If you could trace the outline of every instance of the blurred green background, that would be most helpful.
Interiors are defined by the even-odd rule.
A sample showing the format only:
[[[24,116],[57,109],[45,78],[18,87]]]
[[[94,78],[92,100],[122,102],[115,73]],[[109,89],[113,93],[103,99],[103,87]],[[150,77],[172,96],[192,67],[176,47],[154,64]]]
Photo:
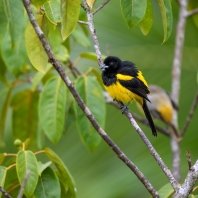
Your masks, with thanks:
[[[96,31],[100,45],[101,52],[105,55],[112,55],[119,56],[121,59],[133,61],[143,73],[148,83],[159,85],[170,92],[171,86],[171,72],[174,53],[175,36],[178,14],[178,6],[176,2],[172,0],[174,19],[174,23],[172,35],[166,43],[162,45],[163,37],[163,30],[160,12],[157,4],[154,0],[152,1],[154,18],[154,23],[151,31],[148,36],[143,36],[138,27],[129,30],[124,21],[121,13],[119,1],[111,1],[100,11],[95,15],[94,20]],[[142,184],[128,167],[121,162],[105,142],[101,140],[101,143],[94,153],[90,153],[85,147],[80,140],[75,124],[74,123],[56,146],[47,141],[47,143],[63,160],[73,176],[75,180],[77,188],[77,194],[79,198],[118,198],[149,197],[149,194]],[[111,105],[107,105],[106,120],[106,125],[105,130],[112,139],[122,150],[138,167],[157,190],[167,183],[168,180],[159,167],[136,132],[130,124],[127,119],[120,111]],[[198,44],[198,30],[195,26],[192,19],[190,17],[187,23],[185,37],[185,45],[183,51],[180,98],[179,107],[179,128],[182,129],[186,118],[197,90]],[[186,150],[190,150],[192,162],[198,159],[198,131],[197,127],[198,115],[198,110],[196,110],[186,134],[181,144],[181,162],[182,182],[184,179],[188,170],[185,154]],[[140,124],[140,126],[162,158],[171,170],[171,162],[172,158],[169,139],[159,133],[157,138],[153,137],[149,128]],[[96,62],[81,60],[77,66],[85,71],[90,67],[98,67]],[[76,44],[72,49],[71,60],[75,60],[78,54],[88,50]],[[7,134],[6,139],[7,144],[6,148],[6,152],[11,152],[14,150],[10,136]],[[136,106],[133,102],[130,106],[131,111],[139,114]],[[98,0],[95,7],[104,1]],[[94,51],[93,47],[87,51]],[[100,103],[97,107],[100,108]]]

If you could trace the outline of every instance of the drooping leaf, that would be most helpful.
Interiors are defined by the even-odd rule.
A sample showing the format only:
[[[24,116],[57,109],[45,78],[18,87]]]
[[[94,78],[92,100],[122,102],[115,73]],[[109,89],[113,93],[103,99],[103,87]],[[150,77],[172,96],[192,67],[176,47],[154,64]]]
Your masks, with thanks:
[[[6,76],[6,66],[4,62],[2,57],[1,56],[1,50],[0,52],[0,81],[4,83],[6,83],[6,79],[5,74]]]
[[[4,0],[0,0],[0,22],[1,26],[0,31],[0,44],[2,43],[2,39],[3,39],[6,32],[7,27],[8,23],[8,22],[5,9],[5,5],[6,1]]]
[[[52,65],[49,63],[48,63],[45,71],[46,73],[43,73],[38,71],[33,78],[32,85],[32,91],[36,91],[35,90],[45,75],[48,71],[52,68]]]
[[[15,47],[15,45],[19,42],[23,42],[20,40],[25,40],[23,39],[22,39],[24,34],[25,28],[25,22],[24,7],[22,3],[22,1],[18,1],[17,4],[15,0],[8,0],[4,2],[4,7],[6,11],[9,23],[9,27],[11,37],[12,45],[11,49]]]
[[[63,82],[60,78],[55,77],[55,78],[50,79],[45,85],[41,94],[41,95],[39,103],[39,119],[41,126],[43,129],[46,135],[53,143],[57,143],[59,140],[62,134],[64,125],[65,109],[66,99],[66,88]]]
[[[7,193],[8,191],[9,193],[12,197],[17,197],[13,195],[15,195],[15,189],[19,188],[20,186],[16,171],[16,166],[12,166],[14,167],[8,169],[7,172],[5,180],[4,189],[5,189]],[[16,195],[17,195],[19,191],[18,191]]]
[[[38,92],[33,92],[30,90],[24,90],[21,92],[19,92],[15,95],[14,96],[12,100],[12,106],[13,112],[12,116],[13,124],[13,133],[15,138],[19,138],[20,140],[24,141],[28,138],[32,139],[30,143],[31,147],[31,148],[35,149],[37,145],[37,139],[36,141],[38,122],[38,102],[39,96]]]
[[[13,45],[12,42],[11,37],[9,33],[8,28],[2,42],[1,49],[2,53],[2,57],[5,64],[7,68],[10,72],[16,76],[18,76],[22,70],[23,65],[24,66],[27,59],[27,57],[24,40],[23,33],[21,37],[17,38],[18,40],[16,41],[18,42]]]
[[[47,17],[50,21],[52,23],[56,25],[59,21],[60,23],[61,18],[60,13],[60,1],[58,0],[49,0],[51,1],[47,1],[44,5],[45,12],[47,16]]]
[[[6,178],[7,168],[3,166],[0,166],[0,186],[3,187],[4,187],[5,179]],[[0,192],[0,198],[2,194]]]
[[[170,183],[169,183],[165,185],[158,191],[160,198],[168,198],[174,193],[174,189],[172,187]]]
[[[77,79],[75,86],[76,89],[82,98],[85,103],[91,111],[93,113],[94,117],[101,126],[104,127],[105,123],[105,119],[106,109],[105,101],[103,96],[103,92],[101,87],[94,76],[86,76],[85,77],[81,77]],[[86,147],[92,152],[96,149],[100,142],[101,138],[97,132],[95,130],[87,118],[79,107],[76,102],[74,104],[76,117],[76,121],[79,133],[82,140]]]
[[[153,22],[152,8],[151,1],[149,0],[147,0],[147,7],[145,15],[143,19],[139,24],[140,29],[144,35],[147,35],[149,32],[152,26]]]
[[[38,164],[38,173],[40,177],[42,173],[47,167],[49,167],[50,166],[52,162],[50,161],[43,164],[43,163],[39,161]]]
[[[77,23],[79,17],[80,9],[80,5],[81,1],[79,0],[61,0],[61,32],[63,40],[65,40],[71,33],[75,27]]]
[[[48,62],[48,58],[42,44],[37,35],[34,29],[30,23],[29,24],[27,27],[25,34],[25,43],[28,56],[34,68],[43,73],[45,73],[47,66]],[[40,15],[37,17],[37,21],[40,27],[42,28],[44,25],[44,15]]]
[[[0,112],[1,113],[0,116],[0,147],[4,147],[5,145],[4,140],[4,136],[6,124],[6,120],[8,113],[8,109],[9,111],[10,104],[13,88],[13,86],[10,86],[12,87],[7,88],[1,92],[0,93],[0,100],[1,104],[3,104],[2,108],[0,105],[0,107],[1,111]],[[2,96],[1,94],[3,94]]]
[[[2,164],[6,156],[6,154],[4,153],[0,153],[0,166]]]
[[[45,5],[43,4],[49,0],[31,0],[32,4],[36,6],[37,7],[41,7],[39,6]]]
[[[72,35],[72,36],[76,42],[77,42],[83,46],[87,48],[89,48],[91,44],[90,43],[89,39],[88,38],[82,30],[83,29],[80,29],[77,25],[76,28],[73,30]]]
[[[147,6],[147,0],[121,0],[121,8],[124,19],[128,26],[128,28],[131,28],[137,25],[141,22],[145,15]]]
[[[158,0],[158,2],[160,9],[162,17],[162,20],[164,32],[164,37],[163,44],[170,36],[172,31],[173,19],[172,13],[171,0]]]
[[[76,198],[76,189],[75,184],[73,178],[70,173],[69,171],[62,161],[56,154],[56,153],[49,148],[45,148],[45,153],[48,158],[52,161],[58,170],[59,174],[60,172],[59,178],[62,182],[64,184],[65,188],[67,188],[69,193],[71,193],[71,198]]]
[[[97,57],[96,53],[92,52],[84,52],[79,55],[81,57],[79,58],[84,58],[90,60],[97,61],[98,60]],[[103,61],[106,57],[105,55],[102,55],[102,56]]]
[[[33,195],[34,191],[36,188],[38,180],[38,169],[37,160],[35,156],[32,152],[33,151],[25,150],[20,150],[17,155],[16,162],[16,167],[17,173],[19,180],[20,184],[22,184],[28,170],[30,171],[30,173],[27,182],[25,186],[24,193],[27,197],[31,197]]]
[[[90,8],[93,8],[94,4],[95,4],[96,0],[86,0],[87,3]]]
[[[60,184],[56,175],[53,170],[49,167],[47,167],[42,173],[39,179],[36,189],[34,193],[34,197],[37,198],[55,198],[59,198],[61,194],[60,185]]]

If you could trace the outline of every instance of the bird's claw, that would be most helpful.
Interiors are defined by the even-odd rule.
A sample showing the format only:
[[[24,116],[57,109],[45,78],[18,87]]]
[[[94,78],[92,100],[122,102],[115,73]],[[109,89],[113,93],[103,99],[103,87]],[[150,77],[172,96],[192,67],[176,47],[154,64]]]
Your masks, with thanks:
[[[124,114],[124,112],[129,108],[125,105],[126,106],[122,106],[124,105],[120,106],[121,111],[122,109],[122,114]]]

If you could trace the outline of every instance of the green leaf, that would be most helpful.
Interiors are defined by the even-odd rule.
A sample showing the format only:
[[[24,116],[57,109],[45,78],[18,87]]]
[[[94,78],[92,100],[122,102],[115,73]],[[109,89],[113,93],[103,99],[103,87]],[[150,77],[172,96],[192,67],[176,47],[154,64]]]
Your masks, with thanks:
[[[36,91],[35,90],[41,81],[48,71],[52,68],[52,65],[49,63],[48,63],[45,71],[46,73],[43,73],[38,71],[33,78],[32,83],[32,91]]]
[[[4,187],[5,180],[7,171],[7,168],[3,166],[0,166],[0,186],[3,187]],[[0,198],[1,196],[3,194],[0,194]]]
[[[19,182],[16,171],[16,166],[12,166],[14,167],[8,169],[7,172],[5,180],[4,189],[13,197],[17,197],[18,192],[20,191],[18,190],[17,194],[16,192],[15,194],[16,191],[15,190],[19,188],[20,185]]]
[[[37,198],[59,198],[61,194],[60,184],[58,179],[56,175],[53,170],[49,167],[47,167],[42,173],[41,177],[39,177],[39,180],[36,189],[34,193],[34,197]]]
[[[0,45],[2,41],[2,39],[3,39],[6,32],[7,27],[8,23],[7,17],[5,9],[5,5],[6,1],[4,0],[0,0],[0,22],[1,26],[0,31]]]
[[[121,0],[121,8],[124,19],[128,26],[128,28],[131,28],[137,25],[141,22],[145,15],[147,6],[147,0]]]
[[[60,10],[60,1],[58,0],[49,0],[51,1],[47,1],[44,5],[45,12],[47,16],[47,17],[50,21],[52,23],[56,25],[57,23],[61,21]]]
[[[66,188],[67,186],[68,192],[72,193],[71,194],[71,197],[74,198],[76,197],[76,190],[74,181],[69,171],[60,158],[49,148],[45,148],[45,153],[47,156],[54,164],[58,170],[59,174],[60,172],[59,178],[63,183]]]
[[[139,24],[140,29],[144,35],[147,35],[149,32],[152,26],[153,22],[152,7],[150,0],[147,0],[147,7],[145,15],[143,19]]]
[[[4,62],[2,57],[1,56],[1,52],[0,53],[0,81],[6,84],[6,75],[5,77],[6,73],[6,66]],[[0,50],[1,51],[1,49]]]
[[[31,197],[33,195],[34,191],[36,188],[38,180],[38,169],[37,160],[35,156],[32,151],[25,150],[27,151],[22,150],[18,152],[16,160],[16,166],[17,174],[21,185],[25,177],[28,170],[30,171],[30,174],[28,178],[27,182],[25,186],[24,193],[27,197]]]
[[[48,58],[46,53],[41,42],[38,37],[33,27],[32,28],[32,24],[28,23],[30,24],[28,25],[25,33],[25,43],[28,56],[34,68],[43,73],[47,72],[46,71],[47,66],[48,62]],[[43,15],[39,15],[37,18],[37,21],[40,27],[42,28],[44,25]]]
[[[33,92],[30,90],[24,90],[20,92],[13,96],[12,103],[12,107],[13,111],[12,115],[13,125],[13,129],[14,137],[24,141],[28,138],[30,138],[31,139],[30,146],[35,149],[37,146],[37,135],[36,133],[38,125],[38,105],[39,93],[37,92]],[[26,115],[24,116],[21,115]]]
[[[79,17],[80,11],[80,6],[81,0],[61,0],[61,34],[64,41],[71,33],[75,27],[77,23]]]
[[[105,122],[106,106],[105,101],[103,95],[103,91],[101,87],[95,77],[91,76],[86,76],[84,77],[79,77],[76,82],[75,87],[85,103],[93,114],[98,123],[103,127],[105,126]],[[78,130],[81,138],[86,147],[92,152],[94,151],[99,144],[101,140],[101,138],[98,133],[97,133],[93,127],[90,122],[79,107],[75,101],[74,105],[75,109],[76,119]]]
[[[0,166],[2,164],[6,156],[6,154],[4,153],[0,153]]]
[[[19,75],[21,71],[23,66],[25,65],[27,58],[23,34],[22,35],[18,40],[16,44],[13,45],[12,42],[11,37],[9,33],[8,28],[2,42],[1,49],[2,53],[2,57],[5,64],[7,68],[10,72],[16,76],[18,76]]]
[[[57,143],[59,140],[61,136],[63,131],[65,114],[66,96],[66,87],[61,78],[56,78],[58,77],[50,79],[43,88],[40,99],[39,104],[39,119],[41,126],[43,129],[46,135],[53,143]]]
[[[69,57],[69,53],[66,47],[62,45],[60,45],[59,48],[60,49],[56,52],[55,56],[59,61],[63,62],[67,62],[70,56]]]
[[[171,0],[158,0],[158,2],[160,9],[162,17],[162,20],[164,32],[164,37],[163,44],[170,36],[172,31],[173,19],[172,13]]]
[[[43,163],[39,161],[38,164],[38,173],[40,177],[42,173],[47,167],[49,167],[50,166],[52,162],[50,161],[43,164]]]
[[[76,42],[77,42],[83,46],[87,48],[90,48],[90,41],[83,31],[77,26],[76,27],[73,31],[72,34],[72,36]]]
[[[90,8],[93,8],[94,4],[95,4],[96,0],[86,0],[87,3]]]
[[[49,1],[47,0],[31,0],[32,4],[36,6],[37,7],[39,7],[45,4],[45,2]]]
[[[0,101],[2,105],[3,103],[2,110],[0,112],[1,113],[0,116],[0,147],[4,147],[5,145],[4,140],[4,136],[6,124],[6,120],[8,113],[8,112],[10,105],[11,98],[12,96],[13,86],[10,87],[4,91],[4,89],[2,93],[3,95],[0,94]]]
[[[90,60],[97,61],[98,60],[97,57],[96,53],[92,52],[84,52],[79,55],[81,57],[79,58],[84,58]],[[106,57],[105,55],[102,55],[102,56],[103,61]]]
[[[172,187],[170,183],[169,183],[165,185],[158,191],[160,198],[168,198],[174,193],[174,189]]]
[[[6,0],[4,6],[5,4],[6,15],[8,19],[9,23],[9,28],[12,41],[12,47],[13,49],[18,42],[23,42],[20,40],[24,40],[23,37],[25,29],[25,20],[24,7],[22,3],[22,1],[18,1],[17,4],[15,0]]]
[[[190,0],[188,5],[188,9],[191,10],[197,9],[198,7],[198,1],[196,0]],[[198,14],[194,14],[192,17],[195,25],[196,25],[197,29],[198,27]]]

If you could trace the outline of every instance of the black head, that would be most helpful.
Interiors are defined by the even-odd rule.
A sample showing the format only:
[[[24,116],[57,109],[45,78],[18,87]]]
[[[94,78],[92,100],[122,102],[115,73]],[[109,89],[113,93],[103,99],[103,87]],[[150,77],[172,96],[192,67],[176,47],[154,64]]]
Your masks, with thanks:
[[[115,72],[122,66],[122,62],[118,57],[112,56],[107,56],[109,57],[105,58],[103,66],[100,68],[103,69],[106,71],[110,71]]]

